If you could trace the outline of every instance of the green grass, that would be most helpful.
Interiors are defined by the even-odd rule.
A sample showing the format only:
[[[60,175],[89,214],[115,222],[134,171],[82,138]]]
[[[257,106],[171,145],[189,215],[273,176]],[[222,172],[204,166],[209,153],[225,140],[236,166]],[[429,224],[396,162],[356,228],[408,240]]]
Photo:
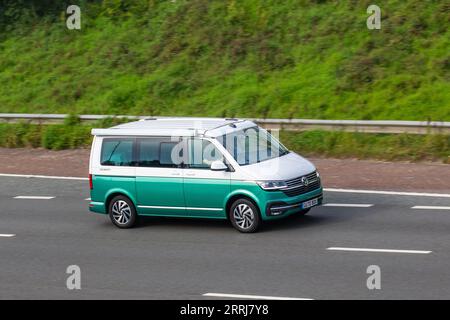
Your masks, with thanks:
[[[423,161],[421,160],[438,161],[450,164],[450,135],[373,134],[319,131],[297,132],[281,131],[280,140],[290,149],[295,151],[304,156],[322,156],[340,158],[349,158],[390,160]],[[0,124],[0,147],[42,147],[54,150],[77,148],[86,148],[90,146],[92,139],[90,133],[91,127],[109,127],[121,121],[116,119],[109,119],[90,125],[80,124],[75,116],[66,120],[65,124],[55,125],[36,125],[23,123],[17,124]]]
[[[450,51],[449,6],[445,1],[387,0],[376,2],[382,8],[382,29],[373,31],[366,29],[366,7],[374,1],[278,0],[179,0],[175,1],[135,0],[71,1],[82,6],[82,31],[70,31],[65,26],[64,1],[7,1],[0,5],[0,112],[161,115],[341,119],[450,120]],[[72,128],[69,133],[56,126],[41,128],[46,146],[57,148],[83,144],[69,135],[83,136],[83,129]],[[436,138],[388,138],[373,136],[369,142],[389,140],[396,145],[404,139],[408,143]],[[359,136],[336,133],[338,137],[357,143]],[[30,139],[24,139],[33,146],[40,143],[27,129]],[[53,134],[66,137],[62,141],[52,138]],[[364,153],[381,153],[367,147]],[[11,137],[10,145],[23,138]],[[334,134],[322,133],[333,140]]]
[[[450,164],[450,135],[424,135],[402,134],[380,134],[341,132],[318,131],[320,130],[300,133],[290,132],[281,132],[280,138],[283,143],[291,149],[301,154],[309,156],[318,156],[340,158],[372,159],[394,161],[439,161],[445,163]]]
[[[53,150],[59,150],[90,147],[92,141],[91,128],[107,128],[121,123],[127,120],[114,118],[107,118],[90,125],[82,124],[77,116],[69,116],[65,120],[63,124],[39,125],[26,123],[9,124],[5,123],[0,124],[0,147],[16,148],[19,147],[29,147],[34,148],[41,147]]]

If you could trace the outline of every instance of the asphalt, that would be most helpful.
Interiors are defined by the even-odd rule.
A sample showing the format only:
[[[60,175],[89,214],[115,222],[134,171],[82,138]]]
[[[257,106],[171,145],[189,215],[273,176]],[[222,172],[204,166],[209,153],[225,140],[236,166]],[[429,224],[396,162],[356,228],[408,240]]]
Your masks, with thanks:
[[[0,237],[0,299],[212,299],[202,296],[206,293],[219,293],[323,299],[450,299],[450,210],[413,210],[411,206],[450,206],[450,198],[325,192],[325,201],[329,203],[374,204],[367,208],[327,207],[314,208],[306,217],[292,217],[266,224],[260,232],[255,234],[240,234],[225,221],[196,220],[190,219],[146,218],[139,227],[122,231],[113,226],[107,216],[90,213],[86,199],[89,195],[87,181],[0,177],[0,234],[16,234],[12,237]],[[369,248],[432,251],[428,254],[330,251],[329,247]],[[81,270],[81,290],[68,290],[66,286],[66,267],[77,264]],[[369,265],[378,265],[381,270],[381,290],[369,290],[366,286],[367,275],[366,270]],[[55,196],[49,200],[14,199],[15,196]]]

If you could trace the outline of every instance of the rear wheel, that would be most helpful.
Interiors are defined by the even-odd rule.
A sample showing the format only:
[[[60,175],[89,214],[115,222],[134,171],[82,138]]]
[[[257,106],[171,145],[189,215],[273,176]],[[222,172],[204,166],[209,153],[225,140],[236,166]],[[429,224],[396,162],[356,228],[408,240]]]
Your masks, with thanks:
[[[111,201],[109,205],[109,216],[111,220],[114,225],[120,228],[129,228],[133,227],[136,223],[137,217],[136,211],[132,202],[130,199],[124,196],[115,196]]]
[[[234,228],[241,232],[246,233],[251,233],[256,232],[259,227],[261,223],[261,220],[258,208],[250,201],[246,199],[242,198],[237,200],[231,205],[229,213],[230,220]]]

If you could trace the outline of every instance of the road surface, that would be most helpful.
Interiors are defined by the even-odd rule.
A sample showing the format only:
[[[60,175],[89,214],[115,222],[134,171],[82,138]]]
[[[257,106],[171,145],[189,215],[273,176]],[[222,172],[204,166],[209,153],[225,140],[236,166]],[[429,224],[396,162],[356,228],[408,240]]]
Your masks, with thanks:
[[[450,197],[438,197],[342,192],[325,192],[326,206],[313,209],[307,217],[292,217],[267,224],[258,234],[240,234],[224,221],[154,218],[146,218],[138,228],[127,230],[116,229],[105,216],[88,212],[88,181],[13,177],[1,176],[0,183],[0,299],[216,299],[228,294],[313,299],[450,299]],[[66,286],[66,270],[69,265],[78,265],[81,270],[81,290],[68,290]],[[369,265],[378,265],[381,271],[381,290],[369,290],[366,285]]]

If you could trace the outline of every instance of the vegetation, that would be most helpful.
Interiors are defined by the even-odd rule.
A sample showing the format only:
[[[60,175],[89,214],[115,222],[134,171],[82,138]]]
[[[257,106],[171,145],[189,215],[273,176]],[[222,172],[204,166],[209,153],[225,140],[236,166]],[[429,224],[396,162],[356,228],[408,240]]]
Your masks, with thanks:
[[[0,112],[161,115],[196,116],[345,119],[438,120],[450,121],[450,6],[446,1],[386,0],[378,3],[382,10],[382,30],[368,30],[366,26],[367,8],[374,1],[302,0],[96,0],[63,1],[41,0],[2,0],[0,4]],[[282,132],[281,137],[288,147],[304,155],[368,158],[392,160],[439,160],[449,164],[450,137],[438,135],[400,135],[313,131],[309,132]],[[62,125],[0,124],[0,147],[43,147],[56,150],[89,146],[91,140],[90,127],[109,127],[118,120],[110,119],[90,125],[81,124],[77,116],[71,116]],[[81,30],[68,30],[66,26],[66,9],[71,3],[81,7]]]
[[[362,159],[396,160],[417,161],[426,160],[439,161],[450,164],[450,135],[375,134],[371,134],[340,132],[314,131],[302,132],[295,132],[281,131],[280,138],[288,148],[306,156],[322,156],[342,158],[351,157]],[[89,147],[92,141],[90,131],[92,127],[110,127],[124,120],[108,119],[90,125],[80,124],[77,117],[69,117],[64,124],[56,125],[36,125],[24,123],[16,124],[0,124],[0,147],[42,147],[55,150]]]
[[[91,128],[105,128],[113,126],[125,121],[124,119],[111,118],[107,118],[90,125],[86,125],[82,124],[77,116],[68,116],[63,124],[38,125],[26,123],[10,124],[6,123],[0,124],[0,147],[6,147],[10,148],[21,147],[34,147],[32,148],[42,147],[47,149],[58,150],[88,147],[92,143]]]
[[[90,1],[4,0],[0,3],[0,112],[104,114],[228,116],[288,118],[450,120],[450,49],[450,6],[447,1],[387,0],[379,2],[382,11],[382,30],[368,30],[366,26],[367,8],[374,1],[302,0],[102,0]],[[85,126],[28,127],[21,124],[26,143],[54,148],[84,144]],[[81,6],[82,30],[67,30],[65,9],[70,3]],[[304,148],[307,140],[323,135],[331,144],[333,140],[360,141],[360,135],[321,133],[300,134],[305,139],[294,143]],[[402,136],[398,138],[370,135],[367,141],[390,141],[394,143],[412,143],[435,138]],[[10,135],[2,131],[1,137],[3,145]],[[24,137],[19,134],[9,144],[15,144]],[[10,130],[6,125],[1,130]]]
[[[341,132],[336,132],[320,131],[318,130],[299,133],[291,132],[281,132],[281,139],[285,145],[303,155],[312,156],[321,156],[339,158],[377,159],[381,160],[396,161],[400,160],[417,162],[425,160],[438,161],[445,163],[450,164],[450,135],[444,135],[384,134],[376,134]]]

